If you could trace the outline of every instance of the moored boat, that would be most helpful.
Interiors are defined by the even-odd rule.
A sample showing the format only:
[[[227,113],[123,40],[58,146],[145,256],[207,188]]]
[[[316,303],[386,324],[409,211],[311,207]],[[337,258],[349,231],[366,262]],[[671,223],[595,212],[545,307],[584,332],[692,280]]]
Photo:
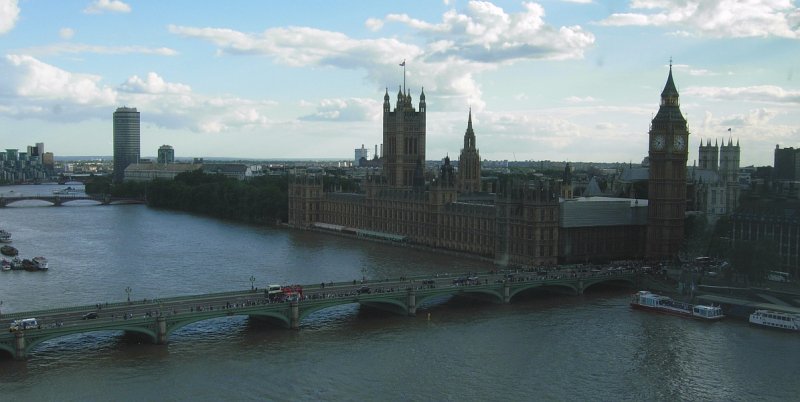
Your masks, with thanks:
[[[0,269],[3,271],[7,271],[11,270],[11,262],[3,258],[1,263],[0,264]]]
[[[28,259],[23,259],[22,262],[22,268],[29,272],[38,271],[38,269],[34,263],[34,262]]]
[[[12,241],[10,233],[4,230],[1,230],[0,228],[0,243],[9,243]]]
[[[19,270],[23,269],[22,261],[20,258],[16,257],[14,257],[10,262],[12,271],[13,270]]]
[[[49,270],[48,261],[45,257],[40,256],[32,258],[34,259],[31,260],[38,270]]]
[[[7,245],[3,245],[5,246],[0,247],[0,253],[7,256],[13,257],[18,255],[18,250],[12,246]]]
[[[708,321],[720,320],[725,317],[720,307],[697,304],[692,304],[674,300],[667,296],[660,295],[647,291],[639,291],[631,296],[630,306],[633,308],[649,311]]]
[[[800,314],[795,314],[784,312],[768,310],[755,310],[749,317],[749,322],[755,325],[772,328],[789,331],[800,332]]]

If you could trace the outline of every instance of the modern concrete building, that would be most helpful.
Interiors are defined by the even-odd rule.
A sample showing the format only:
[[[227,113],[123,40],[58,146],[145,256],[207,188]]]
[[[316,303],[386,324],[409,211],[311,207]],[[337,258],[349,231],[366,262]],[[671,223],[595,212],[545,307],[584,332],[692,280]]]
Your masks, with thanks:
[[[354,164],[355,166],[359,166],[361,158],[362,159],[369,160],[369,149],[365,148],[364,144],[363,143],[361,148],[356,148],[354,151]]]
[[[800,153],[800,149],[794,149],[793,147],[785,148],[781,148],[777,144],[774,153],[774,159],[773,180],[783,180],[792,181],[800,179],[800,158],[797,153]]]
[[[149,181],[157,179],[168,180],[173,180],[178,174],[190,171],[201,169],[203,165],[183,163],[174,164],[148,163],[136,163],[128,165],[124,172],[124,181]]]
[[[119,182],[123,181],[125,176],[125,168],[132,163],[138,163],[140,158],[140,114],[136,108],[120,107],[113,114],[113,131],[114,169],[113,173],[114,181]]]
[[[163,145],[159,147],[157,157],[157,163],[162,164],[173,164],[175,159],[174,154],[174,150],[172,146],[168,145]]]

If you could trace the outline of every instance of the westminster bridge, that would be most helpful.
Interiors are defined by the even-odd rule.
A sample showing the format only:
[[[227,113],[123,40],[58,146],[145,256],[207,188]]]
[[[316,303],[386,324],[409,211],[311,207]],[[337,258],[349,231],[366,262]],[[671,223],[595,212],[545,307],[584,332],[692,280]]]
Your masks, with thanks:
[[[0,207],[6,207],[15,202],[34,200],[47,202],[54,206],[61,206],[68,202],[77,201],[93,201],[100,205],[108,205],[114,203],[123,203],[127,204],[136,203],[144,203],[144,201],[138,199],[119,197],[112,197],[108,195],[95,195],[73,194],[52,194],[50,195],[34,195],[0,196]]]
[[[586,272],[560,271],[493,271],[482,273],[449,274],[374,281],[359,281],[302,285],[302,296],[289,300],[271,301],[265,289],[253,288],[248,290],[175,297],[161,299],[128,301],[5,314],[0,317],[0,327],[10,328],[12,321],[35,317],[39,327],[13,331],[4,329],[0,334],[0,348],[18,360],[25,360],[30,351],[42,342],[65,336],[100,331],[121,331],[140,334],[155,344],[167,344],[171,333],[187,325],[206,320],[230,316],[244,316],[269,322],[289,329],[299,329],[301,321],[312,313],[342,305],[355,303],[404,315],[415,316],[419,305],[434,299],[455,296],[469,297],[496,303],[511,303],[518,294],[535,289],[545,289],[556,292],[579,295],[592,286],[606,284],[630,287],[638,284],[642,278],[640,271],[633,268],[619,268]],[[97,318],[86,319],[86,314],[95,313]]]

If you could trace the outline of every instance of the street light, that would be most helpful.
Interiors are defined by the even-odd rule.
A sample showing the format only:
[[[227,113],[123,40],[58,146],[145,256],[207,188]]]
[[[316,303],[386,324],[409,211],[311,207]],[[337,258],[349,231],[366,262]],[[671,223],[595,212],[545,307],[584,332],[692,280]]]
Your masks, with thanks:
[[[132,291],[132,290],[129,286],[124,289],[127,295],[127,300],[129,304],[130,302],[130,294]]]
[[[255,277],[253,276],[252,275],[249,279],[251,283],[251,291],[254,291],[254,285]]]

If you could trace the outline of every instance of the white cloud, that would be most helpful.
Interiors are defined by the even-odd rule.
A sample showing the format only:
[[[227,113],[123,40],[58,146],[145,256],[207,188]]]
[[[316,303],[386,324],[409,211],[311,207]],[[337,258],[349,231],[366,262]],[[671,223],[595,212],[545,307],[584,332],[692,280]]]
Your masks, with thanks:
[[[714,76],[719,75],[712,71],[706,69],[700,68],[692,68],[691,66],[683,64],[672,64],[672,68],[676,70],[680,70],[688,72],[689,75],[694,76]]]
[[[131,11],[131,7],[127,4],[122,1],[118,0],[96,0],[84,9],[83,12],[89,14],[97,14],[107,12],[127,13]]]
[[[597,101],[596,99],[590,96],[581,97],[575,96],[570,96],[564,99],[566,101],[570,103],[589,103]]]
[[[335,99],[323,99],[317,106],[317,111],[312,114],[300,117],[300,120],[313,121],[378,121],[381,117],[381,103],[375,99],[354,98],[344,99],[339,98]]]
[[[4,34],[14,28],[14,27],[19,16],[20,11],[17,0],[0,0],[0,34]]]
[[[569,3],[586,4],[592,4],[593,2],[593,0],[561,0],[561,1]]]
[[[168,93],[174,94],[191,92],[190,86],[178,83],[169,83],[164,81],[164,79],[154,72],[149,72],[144,80],[137,75],[130,77],[125,83],[120,86],[120,90],[127,92],[136,92],[153,94]]]
[[[57,44],[20,49],[20,52],[34,56],[47,56],[65,54],[79,54],[84,53],[121,55],[122,54],[138,54],[168,56],[173,56],[179,53],[173,49],[164,47],[156,48],[141,46],[107,46],[73,43],[61,43]]]
[[[368,18],[366,22],[365,21],[365,25],[369,30],[373,31],[377,31],[380,30],[383,26],[384,24],[382,20],[374,18]]]
[[[464,14],[451,9],[444,14],[441,22],[435,24],[412,18],[405,14],[390,14],[385,17],[385,21],[403,23],[428,39],[430,43],[449,43],[453,45],[445,49],[439,48],[428,57],[441,58],[451,56],[470,61],[482,63],[495,63],[525,59],[561,60],[582,58],[585,50],[594,44],[594,35],[579,26],[566,26],[556,27],[546,24],[544,20],[545,12],[541,5],[534,3],[523,3],[523,12],[509,14],[499,7],[489,2],[479,1],[470,1]]]
[[[752,0],[748,1],[730,0],[630,0],[630,8],[639,12],[615,13],[599,23],[603,25],[614,26],[653,26],[678,28],[681,35],[690,33],[712,37],[767,37],[771,36],[800,39],[800,10],[794,6],[792,0]]]
[[[437,94],[440,110],[450,107],[460,109],[470,104],[479,111],[483,108],[482,91],[475,78],[477,74],[495,69],[501,65],[523,60],[557,60],[581,58],[585,50],[594,43],[594,36],[578,26],[554,27],[544,23],[544,8],[534,3],[524,3],[522,13],[509,13],[489,2],[471,1],[463,14],[451,9],[444,13],[440,23],[432,23],[412,18],[406,15],[391,14],[382,19],[369,18],[365,24],[369,29],[380,30],[386,22],[402,23],[425,43],[405,42],[396,38],[356,39],[339,32],[327,31],[306,27],[281,27],[268,29],[261,33],[247,33],[225,28],[203,28],[171,25],[167,28],[172,34],[205,40],[217,46],[219,54],[242,55],[270,55],[278,63],[301,68],[323,66],[363,70],[371,82],[380,87],[397,81],[398,63],[407,59],[407,76],[409,87],[424,86]]]
[[[686,95],[728,101],[751,101],[760,102],[791,103],[800,104],[800,91],[794,91],[786,90],[778,86],[770,85],[758,85],[760,86],[736,87],[690,87],[682,92]]]
[[[287,65],[298,67],[310,65],[328,65],[343,68],[355,68],[389,63],[388,60],[397,60],[401,54],[412,56],[419,55],[422,51],[415,46],[405,44],[395,39],[367,39],[361,40],[353,39],[342,33],[303,27],[271,28],[260,34],[249,34],[222,28],[196,28],[171,25],[167,28],[172,33],[187,37],[203,39],[211,42],[218,46],[223,53],[232,54],[265,54],[273,56],[280,62]]]
[[[0,96],[13,96],[33,101],[61,101],[74,104],[95,105],[112,105],[115,101],[116,95],[112,89],[99,85],[100,77],[86,74],[74,74],[42,62],[28,55],[15,55],[11,54],[0,59],[0,69],[4,78],[0,83]]]
[[[63,39],[68,40],[72,38],[74,36],[75,32],[72,28],[64,27],[66,28],[61,28],[59,31],[59,36]]]
[[[797,143],[800,138],[800,129],[795,125],[782,124],[779,117],[784,117],[792,112],[787,112],[764,108],[749,109],[743,113],[724,114],[716,116],[710,111],[705,112],[701,130],[693,133],[699,142],[724,143],[731,141],[740,144],[743,160],[763,160],[765,155],[772,155],[776,143],[790,146]],[[771,159],[767,159],[760,163],[768,164],[772,163]],[[728,128],[733,128],[729,133]]]
[[[28,118],[60,122],[99,119],[107,120],[114,108],[120,105],[136,106],[143,111],[143,120],[161,127],[212,133],[234,130],[248,130],[262,128],[272,123],[267,114],[276,103],[267,101],[256,101],[228,96],[216,97],[194,94],[188,85],[168,82],[153,71],[142,78],[134,74],[116,89],[101,83],[101,78],[93,75],[73,73],[45,63],[28,55],[7,55],[0,59],[0,93],[0,115],[16,118]]]

